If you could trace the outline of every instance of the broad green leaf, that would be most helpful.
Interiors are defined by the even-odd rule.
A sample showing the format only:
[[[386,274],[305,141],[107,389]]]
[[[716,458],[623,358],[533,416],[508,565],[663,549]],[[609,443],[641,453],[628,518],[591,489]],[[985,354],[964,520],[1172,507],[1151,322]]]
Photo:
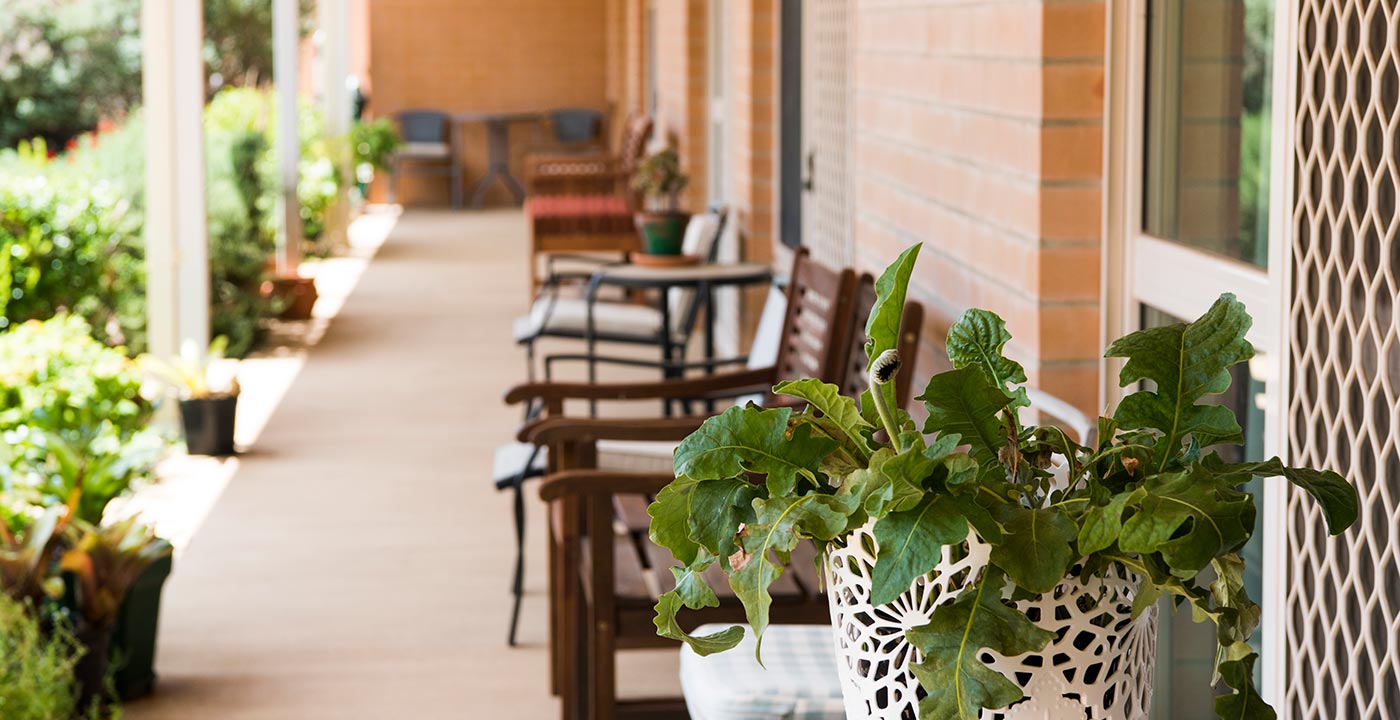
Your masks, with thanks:
[[[730,478],[700,482],[696,485],[690,499],[690,537],[714,554],[721,558],[727,558],[736,550],[736,536],[742,525],[752,519],[752,502],[760,493],[759,488],[744,478]]]
[[[1219,555],[1236,550],[1248,540],[1254,525],[1255,511],[1252,499],[1244,493],[1217,485],[1210,471],[1198,466],[1191,471],[1149,477],[1145,486],[1147,494],[1139,511],[1125,522],[1119,535],[1119,548],[1126,552],[1144,554],[1159,552],[1177,577],[1192,577]]]
[[[1081,554],[1088,555],[1107,548],[1117,541],[1122,528],[1122,516],[1128,505],[1140,502],[1146,492],[1139,488],[1132,491],[1120,493],[1112,497],[1107,505],[1090,507],[1081,519],[1078,537],[1079,550]]]
[[[855,453],[861,461],[868,460],[872,450],[866,436],[874,426],[862,417],[854,399],[843,395],[838,386],[811,378],[799,380],[783,382],[774,387],[774,393],[804,400],[813,408],[821,413],[824,428],[835,427],[842,434],[833,438]]]
[[[892,488],[890,509],[894,511],[902,511],[911,509],[921,501],[926,493],[924,481],[930,477],[939,463],[924,455],[921,448],[911,448],[893,457],[881,467],[882,473],[888,478]]]
[[[957,507],[979,538],[989,544],[995,545],[1003,542],[1004,536],[1002,528],[989,511],[979,504],[974,497],[954,495],[949,498]]]
[[[1131,617],[1135,620],[1144,612],[1155,604],[1162,596],[1162,590],[1149,578],[1140,578],[1140,582],[1132,604]]]
[[[858,469],[848,475],[843,479],[838,493],[856,496],[861,506],[869,515],[881,515],[893,497],[893,487],[889,479],[883,472],[883,465],[896,455],[891,447],[882,447],[873,454],[867,467]]]
[[[996,515],[1005,532],[1001,543],[992,547],[990,561],[1005,572],[1020,587],[1032,593],[1049,593],[1063,579],[1078,556],[1074,544],[1078,536],[1078,527],[1061,509],[1053,507],[1027,508],[1017,505],[1004,505]]]
[[[935,494],[927,496],[910,510],[892,513],[877,521],[874,527],[874,534],[878,549],[878,559],[873,570],[871,602],[876,605],[888,604],[909,589],[914,580],[931,572],[941,560],[943,546],[962,542],[968,534],[968,524],[955,506],[942,495]]]
[[[672,481],[657,494],[656,499],[647,509],[651,519],[649,534],[653,542],[669,550],[675,558],[685,565],[695,562],[700,546],[691,536],[690,529],[691,510],[690,501],[698,481],[682,476]]]
[[[965,454],[959,454],[946,457],[943,462],[948,471],[944,484],[952,493],[974,492],[977,487],[977,480],[981,473],[981,469],[976,460]]]
[[[705,555],[696,565],[688,567],[672,567],[671,571],[675,579],[675,587],[673,592],[680,597],[685,606],[694,609],[719,606],[719,601],[713,590],[701,575],[716,559],[712,556]]]
[[[1217,455],[1212,454],[1203,461],[1203,465],[1215,472],[1221,477],[1232,476],[1237,483],[1247,482],[1252,476],[1283,477],[1312,496],[1320,506],[1330,534],[1337,535],[1349,528],[1356,520],[1359,514],[1359,497],[1355,488],[1342,476],[1332,471],[1287,467],[1276,457],[1262,462],[1234,464],[1224,464]]]
[[[773,560],[776,553],[787,556],[804,536],[827,542],[847,532],[850,515],[858,506],[858,498],[850,495],[827,495],[809,494],[798,497],[781,497],[753,500],[756,521],[747,527],[740,543],[749,557],[748,562],[731,574],[730,581],[732,588],[745,607],[746,616],[757,638],[756,655],[761,653],[762,637],[769,623],[769,613],[772,601],[768,588],[783,574],[783,567]]]
[[[1233,295],[1224,294],[1195,322],[1140,330],[1116,341],[1107,349],[1106,356],[1127,358],[1119,377],[1123,388],[1143,380],[1155,382],[1155,389],[1135,392],[1120,403],[1114,417],[1124,429],[1153,428],[1164,433],[1153,459],[1155,470],[1161,472],[1177,456],[1186,437],[1194,435],[1202,447],[1216,442],[1241,442],[1241,430],[1232,412],[1224,406],[1196,404],[1205,396],[1224,392],[1230,385],[1229,367],[1253,357],[1254,349],[1245,336],[1253,322],[1244,307]]]
[[[1276,720],[1277,714],[1263,700],[1255,688],[1253,680],[1254,674],[1253,668],[1257,658],[1256,654],[1251,653],[1242,658],[1221,663],[1218,669],[1221,676],[1229,686],[1236,690],[1234,694],[1217,696],[1214,703],[1215,712],[1220,720]]]
[[[654,622],[659,636],[687,643],[699,656],[705,656],[730,649],[739,644],[745,634],[742,626],[734,626],[710,635],[696,637],[685,632],[676,620],[676,616],[684,603],[676,590],[660,596],[656,605]]]
[[[957,434],[971,449],[971,454],[983,468],[997,467],[998,450],[1007,443],[997,414],[1012,401],[1005,393],[989,383],[977,368],[964,368],[933,375],[920,398],[929,413],[924,428],[925,434]]]
[[[948,356],[955,368],[977,367],[985,375],[989,383],[1007,393],[1010,398],[1012,408],[1024,407],[1030,404],[1025,388],[1018,386],[1028,380],[1022,365],[1003,356],[1004,345],[1013,338],[1006,329],[1004,321],[993,312],[975,308],[966,311],[949,329],[946,344]]]
[[[799,424],[789,432],[790,408],[762,409],[750,405],[733,407],[703,423],[701,427],[682,441],[675,452],[674,467],[677,476],[687,476],[700,480],[736,478],[747,470],[766,475],[770,493],[776,496],[791,494],[800,475],[815,487],[818,483],[817,472],[823,458],[838,446],[828,438],[812,436],[810,426]]]
[[[875,285],[877,298],[866,324],[868,366],[885,351],[899,348],[900,327],[905,305],[909,282],[922,243],[907,248],[882,272]],[[881,387],[890,409],[896,407],[896,383],[889,383]],[[863,405],[863,409],[873,412],[868,402]],[[905,358],[905,363],[912,363],[912,358]]]
[[[1211,595],[1217,605],[1222,609],[1217,620],[1220,642],[1242,643],[1246,646],[1251,636],[1258,625],[1262,614],[1261,608],[1248,597],[1244,582],[1245,560],[1237,553],[1228,553],[1213,560],[1211,565],[1217,577],[1210,585]]]
[[[990,566],[977,585],[964,591],[953,602],[936,607],[928,624],[908,630],[906,638],[924,654],[924,661],[911,667],[927,696],[920,702],[920,715],[925,718],[977,720],[982,709],[1002,708],[1020,699],[1023,694],[1018,686],[983,663],[978,657],[984,649],[1009,657],[1042,650],[1056,635],[1035,625],[1022,613],[1004,604],[1002,598],[1005,576]]]

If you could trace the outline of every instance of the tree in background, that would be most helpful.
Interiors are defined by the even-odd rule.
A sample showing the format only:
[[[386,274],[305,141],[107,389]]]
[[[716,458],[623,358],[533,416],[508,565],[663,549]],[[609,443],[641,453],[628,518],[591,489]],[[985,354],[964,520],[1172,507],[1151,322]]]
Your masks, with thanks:
[[[75,137],[96,127],[101,119],[122,117],[141,100],[139,21],[140,0],[6,0],[0,7],[0,147],[13,147],[21,140],[42,137],[50,148],[61,149]]]
[[[41,137],[49,148],[62,150],[75,138],[98,127],[103,119],[120,120],[141,101],[140,0],[0,0],[0,148],[13,148],[21,141]],[[211,96],[221,88],[263,86],[272,82],[272,14],[270,0],[205,0],[205,56]],[[310,31],[314,0],[300,0],[303,36]]]

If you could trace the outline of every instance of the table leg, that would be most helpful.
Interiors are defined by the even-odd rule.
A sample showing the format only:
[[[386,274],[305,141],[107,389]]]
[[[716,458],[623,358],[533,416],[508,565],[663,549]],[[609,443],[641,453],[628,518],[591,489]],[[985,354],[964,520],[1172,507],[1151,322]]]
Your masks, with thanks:
[[[511,173],[509,165],[510,158],[509,149],[509,122],[503,119],[493,119],[486,122],[488,137],[488,169],[475,188],[472,200],[473,207],[478,208],[482,207],[486,192],[498,177],[506,187],[511,192],[517,203],[523,202],[525,191],[523,187]]]
[[[705,320],[704,343],[706,360],[712,363],[715,359],[715,320],[713,292],[709,284],[705,283],[697,290],[701,293],[702,307],[705,313]],[[711,399],[706,401],[706,412],[712,414],[717,410],[715,400]],[[715,375],[715,366],[711,364],[706,366],[707,375]]]

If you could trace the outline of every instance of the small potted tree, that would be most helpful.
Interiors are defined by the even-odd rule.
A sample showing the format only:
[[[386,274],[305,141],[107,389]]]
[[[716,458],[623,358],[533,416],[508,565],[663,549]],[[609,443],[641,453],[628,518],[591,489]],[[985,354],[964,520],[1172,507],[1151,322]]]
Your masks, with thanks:
[[[654,256],[674,256],[680,254],[685,227],[690,214],[679,210],[679,195],[688,184],[688,177],[681,172],[679,156],[674,148],[666,148],[648,156],[640,163],[632,180],[632,189],[641,196],[642,210],[635,214],[635,222],[642,236],[645,253]]]
[[[871,389],[858,400],[813,379],[782,383],[773,390],[805,405],[805,409],[736,407],[709,420],[675,450],[676,478],[651,505],[651,537],[684,564],[656,606],[659,635],[687,642],[701,655],[730,649],[744,637],[742,626],[697,638],[684,631],[676,613],[720,604],[705,571],[720,566],[760,640],[769,618],[769,590],[798,541],[813,540],[824,558],[843,696],[849,718],[978,718],[1010,712],[1019,717],[1146,718],[1150,703],[1157,599],[1167,596],[1219,630],[1215,674],[1233,691],[1216,697],[1215,710],[1221,718],[1273,718],[1254,687],[1255,652],[1248,643],[1261,610],[1245,593],[1243,549],[1255,529],[1255,501],[1239,487],[1255,476],[1282,476],[1318,502],[1329,532],[1337,535],[1356,521],[1360,504],[1354,488],[1337,473],[1285,466],[1277,458],[1257,463],[1228,463],[1215,448],[1243,442],[1242,430],[1230,410],[1210,400],[1230,387],[1230,368],[1254,355],[1246,336],[1252,321],[1240,302],[1225,294],[1197,321],[1139,331],[1110,344],[1107,355],[1126,359],[1119,381],[1137,389],[1097,424],[1097,437],[1084,443],[1055,426],[1024,425],[1017,410],[1030,406],[1022,367],[1001,352],[1011,337],[1000,318],[985,310],[970,310],[948,330],[947,350],[952,370],[932,376],[921,398],[928,416],[921,428],[893,402],[893,381],[901,369],[895,342],[917,246],[906,251],[877,281],[878,299],[867,326]]]
[[[214,339],[205,353],[201,354],[191,341],[182,346],[180,357],[169,362],[151,355],[142,356],[141,365],[153,376],[169,385],[177,394],[188,453],[198,455],[227,456],[235,453],[234,440],[235,419],[240,387],[234,374],[222,379],[215,378],[212,371],[223,360],[228,338],[221,336]]]

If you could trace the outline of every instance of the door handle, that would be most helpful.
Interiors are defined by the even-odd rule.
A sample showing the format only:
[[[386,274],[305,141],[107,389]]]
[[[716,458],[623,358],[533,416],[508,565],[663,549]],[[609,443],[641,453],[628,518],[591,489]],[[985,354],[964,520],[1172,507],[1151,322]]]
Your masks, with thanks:
[[[809,192],[813,191],[815,182],[815,150],[809,150],[805,158],[805,171],[804,176],[801,180],[801,185],[804,191]]]

